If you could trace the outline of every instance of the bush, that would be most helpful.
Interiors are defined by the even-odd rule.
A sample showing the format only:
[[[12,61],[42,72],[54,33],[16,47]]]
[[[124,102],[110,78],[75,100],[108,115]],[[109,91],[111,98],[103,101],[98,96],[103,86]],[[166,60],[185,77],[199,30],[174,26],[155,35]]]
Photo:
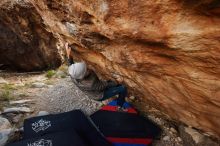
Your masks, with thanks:
[[[49,70],[48,72],[47,70],[46,77],[50,78],[54,76],[56,73],[54,70]]]
[[[4,84],[1,89],[0,92],[0,101],[8,101],[14,98],[14,96],[12,94],[13,91],[18,89],[12,85],[14,84]]]
[[[61,75],[61,78],[66,78],[66,75]]]
[[[7,90],[16,90],[16,88],[11,84],[4,84],[2,88],[2,89]]]
[[[12,96],[10,91],[9,90],[5,90],[1,92],[3,93],[0,94],[0,100],[3,101],[9,101],[14,98],[12,97],[14,96]]]

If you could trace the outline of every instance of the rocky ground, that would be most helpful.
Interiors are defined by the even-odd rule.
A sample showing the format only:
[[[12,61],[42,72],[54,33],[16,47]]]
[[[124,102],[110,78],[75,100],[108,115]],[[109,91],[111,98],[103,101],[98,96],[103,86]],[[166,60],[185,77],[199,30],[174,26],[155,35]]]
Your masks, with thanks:
[[[81,109],[88,115],[89,115],[99,109],[103,104],[99,102],[94,101],[89,98],[92,94],[85,93],[80,90],[72,83],[70,79],[65,72],[66,68],[65,66],[55,71],[49,71],[42,73],[10,73],[0,72],[0,131],[0,146],[3,146],[6,141],[12,137],[17,138],[13,136],[22,126],[23,120],[28,117],[37,115],[39,111],[46,111],[50,113],[56,113],[68,111],[74,109]],[[220,145],[206,136],[193,129],[189,127],[181,126],[176,125],[166,120],[159,116],[155,116],[153,111],[148,113],[144,115],[152,120],[156,123],[163,129],[163,133],[155,141],[153,145],[158,146],[216,146]],[[137,98],[131,97],[128,99],[135,104],[133,105],[138,105],[138,101]]]

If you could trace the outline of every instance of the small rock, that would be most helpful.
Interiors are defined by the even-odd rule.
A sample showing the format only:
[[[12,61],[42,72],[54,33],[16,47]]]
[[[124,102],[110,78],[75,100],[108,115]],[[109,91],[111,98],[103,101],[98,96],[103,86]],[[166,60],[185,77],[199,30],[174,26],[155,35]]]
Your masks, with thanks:
[[[37,82],[36,83],[32,83],[32,87],[35,88],[42,88],[46,87],[46,84],[45,83]]]
[[[179,128],[180,135],[182,140],[183,144],[187,146],[219,146],[218,142],[215,141],[210,138],[209,137],[202,134],[197,131],[197,130],[190,127],[186,127],[181,125]]]
[[[176,128],[175,130],[172,126],[170,129],[170,131],[173,133],[177,133]]]
[[[8,82],[4,79],[1,77],[0,78],[0,84],[8,84]]]
[[[130,96],[129,99],[131,100],[135,100],[135,96]]]
[[[179,137],[177,137],[177,141],[180,142],[183,140]]]
[[[156,122],[156,123],[160,125],[164,125],[164,121],[160,118],[155,118],[153,115],[151,119]]]
[[[49,115],[49,112],[45,111],[40,111],[38,114],[38,116],[42,116]]]
[[[12,113],[29,113],[33,112],[30,108],[26,107],[14,107],[5,109],[4,110],[3,114]]]
[[[0,146],[4,146],[7,142],[9,138],[13,131],[12,129],[8,129],[0,131]]]
[[[19,123],[21,120],[23,116],[24,115],[20,114],[18,115],[17,115],[12,118],[12,122],[15,123]]]
[[[13,104],[22,104],[33,101],[31,100],[20,100],[16,101],[11,101],[8,103]]]
[[[163,139],[165,141],[169,141],[170,139],[170,137],[168,136],[164,136]]]
[[[0,117],[0,131],[7,129],[10,129],[12,127],[10,123],[6,118]]]
[[[191,134],[191,136],[195,142],[197,144],[201,142],[202,140],[203,142],[204,136],[195,130],[191,128],[187,127],[185,128],[185,132],[189,134],[190,136]]]

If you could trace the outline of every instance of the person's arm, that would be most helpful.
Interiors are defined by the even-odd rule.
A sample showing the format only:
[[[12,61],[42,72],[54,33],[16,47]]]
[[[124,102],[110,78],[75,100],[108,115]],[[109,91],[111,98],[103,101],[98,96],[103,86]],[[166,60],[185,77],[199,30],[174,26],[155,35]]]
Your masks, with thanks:
[[[96,75],[96,77],[92,85],[92,90],[97,91],[103,91],[107,88],[108,84],[106,81],[103,81],[99,80],[99,79]]]
[[[112,87],[117,86],[117,83],[116,83],[112,81],[105,81],[99,80],[99,79],[96,74],[92,71],[91,71],[88,77],[83,79],[84,80],[77,80],[72,78],[72,80],[81,90],[88,91],[96,91],[101,92],[108,88]]]
[[[74,64],[74,62],[72,58],[67,58],[68,67],[69,66],[71,65]]]
[[[74,62],[70,54],[71,54],[71,49],[68,44],[67,42],[65,45],[65,47],[67,55],[67,62],[69,66],[72,64],[74,64]]]
[[[93,83],[92,86],[92,90],[95,91],[104,91],[105,89],[117,86],[117,83],[112,81],[104,81],[100,80],[96,74],[94,73],[95,74],[95,78]]]

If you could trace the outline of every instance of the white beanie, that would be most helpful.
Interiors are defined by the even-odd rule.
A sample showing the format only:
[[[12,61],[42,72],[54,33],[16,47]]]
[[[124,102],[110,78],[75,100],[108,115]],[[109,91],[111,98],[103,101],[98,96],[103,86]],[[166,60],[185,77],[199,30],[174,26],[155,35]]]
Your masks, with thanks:
[[[85,63],[83,62],[78,62],[80,63],[75,63],[70,66],[69,66],[68,70],[71,77],[75,79],[83,79],[86,73],[87,69],[87,67]]]

